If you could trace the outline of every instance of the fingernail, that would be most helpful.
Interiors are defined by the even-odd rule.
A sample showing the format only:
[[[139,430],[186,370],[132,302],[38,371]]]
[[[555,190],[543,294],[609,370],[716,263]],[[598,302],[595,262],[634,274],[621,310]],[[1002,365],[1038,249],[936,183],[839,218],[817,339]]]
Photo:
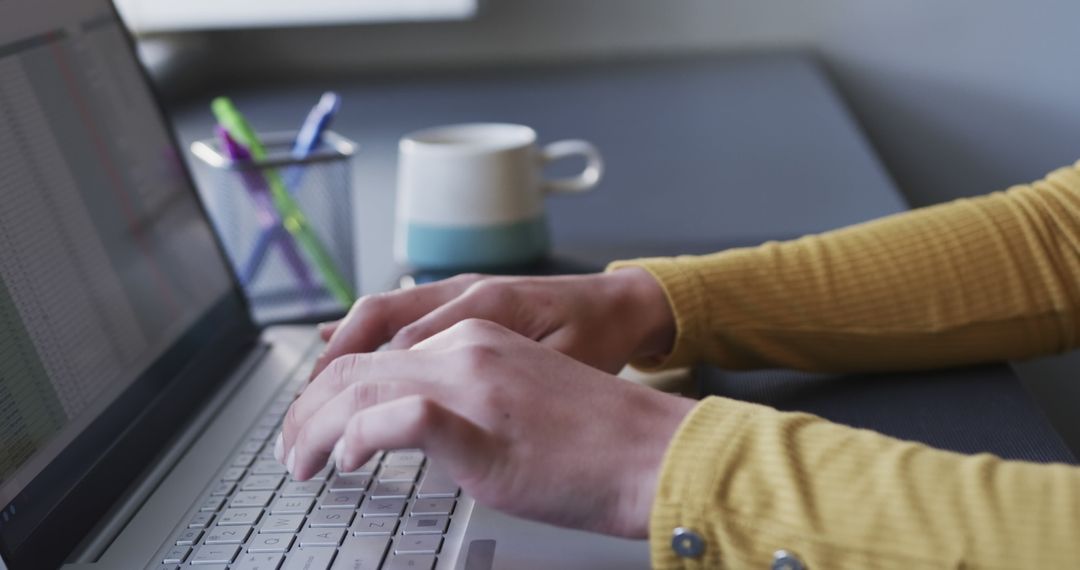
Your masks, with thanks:
[[[330,323],[328,322],[321,322],[323,323],[319,323],[315,326],[317,327],[317,331],[321,333],[328,329],[330,327]]]
[[[276,460],[280,463],[284,460],[284,449],[283,434],[279,432],[275,443],[274,452],[274,456]]]
[[[343,438],[338,440],[335,444],[332,452],[332,456],[335,466],[338,471],[341,471],[344,449],[344,442]]]
[[[290,474],[294,474],[294,470],[296,457],[296,451],[295,447],[289,451],[287,460],[286,461],[286,469]]]

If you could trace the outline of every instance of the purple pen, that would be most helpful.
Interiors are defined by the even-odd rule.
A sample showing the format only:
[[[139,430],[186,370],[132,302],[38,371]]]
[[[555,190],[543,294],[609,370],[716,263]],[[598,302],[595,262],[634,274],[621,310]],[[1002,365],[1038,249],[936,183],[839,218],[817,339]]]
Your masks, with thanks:
[[[289,234],[283,228],[264,178],[257,169],[241,168],[238,172],[246,189],[256,206],[256,211],[261,229],[251,253],[240,272],[240,281],[245,286],[253,282],[271,246],[275,243],[280,244],[284,258],[297,280],[305,298],[314,301],[316,290],[307,265]],[[214,129],[225,155],[233,162],[242,164],[251,162],[251,154],[245,147],[234,140],[227,130],[219,125]]]

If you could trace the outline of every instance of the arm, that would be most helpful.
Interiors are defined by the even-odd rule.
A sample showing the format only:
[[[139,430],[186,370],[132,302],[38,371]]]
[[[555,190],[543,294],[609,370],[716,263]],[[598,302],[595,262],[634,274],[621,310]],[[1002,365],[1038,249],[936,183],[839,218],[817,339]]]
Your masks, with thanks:
[[[913,212],[814,237],[702,257],[620,263],[645,267],[662,283],[678,323],[675,347],[667,357],[643,363],[670,367],[703,358],[733,368],[784,366],[818,370],[906,369],[1035,356],[1076,346],[1080,323],[1080,172],[1072,168],[1055,171],[1045,180],[1002,193]],[[766,567],[776,550],[794,551],[809,568],[1044,568],[1073,566],[1080,556],[1080,470],[1073,467],[1004,461],[988,455],[964,456],[833,424],[808,415],[784,413],[745,403],[711,397],[695,407],[670,444],[662,467],[649,529],[655,568],[721,568]],[[692,529],[703,537],[706,549],[700,560],[682,559],[671,549],[672,532],[678,526]]]
[[[668,367],[706,360],[727,368],[785,367],[821,371],[851,371],[925,368],[1030,357],[1076,347],[1080,333],[1080,170],[1074,167],[1054,171],[1045,180],[999,193],[910,212],[824,234],[699,257],[644,260],[613,264],[613,269],[641,265],[662,283],[677,320],[675,349],[664,359],[637,362],[645,367]]]
[[[665,457],[651,514],[650,533],[653,568],[767,568],[775,550],[794,552],[809,569],[1020,569],[1075,567],[1080,553],[1080,468],[1007,461],[989,455],[965,456],[842,426],[806,414],[782,413],[762,406],[711,397],[697,406],[682,424]],[[695,530],[705,541],[705,551],[699,560],[679,558],[671,547],[672,531],[679,526]]]

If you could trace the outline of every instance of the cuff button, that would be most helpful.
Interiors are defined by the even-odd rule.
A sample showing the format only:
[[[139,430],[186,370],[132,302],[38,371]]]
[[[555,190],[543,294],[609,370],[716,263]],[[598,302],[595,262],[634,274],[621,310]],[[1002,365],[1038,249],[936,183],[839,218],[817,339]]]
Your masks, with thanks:
[[[773,554],[774,559],[770,570],[808,570],[803,563],[795,554],[785,550],[778,550]]]
[[[701,536],[692,530],[683,527],[679,527],[674,530],[672,542],[672,547],[675,553],[684,558],[699,558],[704,553],[705,547],[705,543]]]

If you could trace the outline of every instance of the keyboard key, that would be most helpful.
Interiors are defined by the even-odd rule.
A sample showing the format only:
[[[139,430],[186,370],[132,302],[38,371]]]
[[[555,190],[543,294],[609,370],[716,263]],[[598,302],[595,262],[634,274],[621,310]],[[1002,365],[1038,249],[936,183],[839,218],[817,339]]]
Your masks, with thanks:
[[[233,509],[231,508],[224,511],[220,516],[217,524],[220,526],[250,526],[256,524],[262,513],[260,509],[242,508]]]
[[[372,488],[370,492],[370,497],[374,499],[406,499],[410,496],[412,489],[412,483],[392,482],[378,482]]]
[[[328,489],[332,492],[365,491],[370,482],[370,477],[365,475],[347,476],[343,476],[339,474],[334,476],[330,481]]]
[[[234,482],[239,480],[244,477],[245,469],[241,467],[231,467],[224,470],[219,480],[226,482]]]
[[[302,548],[315,547],[336,547],[340,544],[346,533],[346,529],[336,528],[307,528],[302,531],[299,536],[299,545]]]
[[[208,527],[215,517],[213,513],[200,512],[193,515],[188,524],[188,528],[204,528]]]
[[[358,492],[341,492],[337,493],[329,493],[325,494],[319,504],[319,509],[344,509],[355,510],[359,505],[363,494]]]
[[[380,471],[377,480],[381,482],[405,482],[414,483],[420,470],[419,466],[384,466]]]
[[[248,554],[241,557],[232,567],[233,570],[278,570],[285,557],[281,554]]]
[[[230,545],[203,545],[196,549],[190,561],[191,565],[230,564],[240,551],[240,546]]]
[[[249,440],[242,444],[239,450],[240,453],[244,453],[256,455],[260,452],[264,445],[261,441]]]
[[[344,543],[338,551],[338,555],[333,570],[375,570],[379,567],[388,549],[390,541],[389,537],[357,537],[353,536],[345,539]]]
[[[253,475],[248,476],[241,482],[240,487],[241,491],[272,491],[277,489],[281,484],[284,479],[284,475]]]
[[[418,499],[414,501],[410,514],[412,516],[435,515],[451,515],[457,502],[453,499],[445,498],[438,498],[436,499]]]
[[[283,570],[326,570],[330,565],[336,552],[334,549],[324,548],[314,548],[306,550],[294,549],[287,559],[286,564]]]
[[[341,509],[332,509],[330,510],[319,510],[313,513],[308,519],[308,526],[314,528],[347,527],[352,521],[354,512]]]
[[[285,533],[294,534],[300,531],[303,526],[304,518],[302,515],[270,515],[265,518],[258,531],[260,533]]]
[[[215,512],[221,509],[226,499],[222,497],[209,497],[204,501],[199,510],[202,512]]]
[[[294,537],[290,534],[257,534],[247,546],[248,553],[282,553],[287,552],[293,541]]]
[[[429,465],[416,493],[418,498],[452,498],[458,496],[459,488],[444,470]]]
[[[186,529],[177,534],[174,540],[174,544],[180,546],[192,546],[197,543],[202,534],[202,530],[198,529]]]
[[[383,463],[384,465],[401,466],[421,466],[424,460],[424,455],[422,451],[418,450],[395,450],[387,453]]]
[[[279,495],[283,497],[316,497],[322,489],[323,483],[319,481],[311,481],[301,482],[291,481],[286,482]]]
[[[401,499],[381,500],[368,498],[361,508],[361,516],[366,517],[400,517],[404,511],[405,505],[405,501]]]
[[[250,432],[249,431],[248,440],[260,440],[265,441],[273,434],[273,430],[268,427],[257,427]]]
[[[397,537],[394,542],[394,552],[398,554],[437,554],[441,548],[442,538],[440,535],[412,535]]]
[[[286,469],[282,464],[275,460],[270,460],[260,459],[253,464],[251,468],[251,473],[258,475],[267,475],[286,474]]]
[[[255,454],[245,453],[238,453],[233,459],[231,466],[238,467],[249,467],[255,459]]]
[[[314,503],[315,498],[279,498],[273,504],[270,509],[271,514],[298,514],[305,515],[311,510]]]
[[[210,494],[213,496],[226,496],[232,493],[236,486],[234,482],[221,482],[213,487]]]
[[[163,564],[182,564],[186,559],[192,550],[192,548],[188,546],[178,546],[170,549],[164,554],[162,561]]]
[[[412,517],[408,518],[401,533],[407,535],[418,534],[441,534],[445,533],[448,525],[449,517],[441,516],[435,517]]]
[[[407,554],[403,555],[394,555],[388,558],[387,563],[383,566],[383,570],[432,570],[436,560],[434,555],[426,554]]]
[[[236,508],[243,508],[256,507],[261,508],[267,506],[273,497],[273,493],[269,491],[259,491],[257,492],[243,492],[239,493],[233,497],[230,506]]]
[[[225,527],[219,526],[207,531],[204,543],[209,545],[216,544],[242,544],[247,538],[251,530],[249,527]]]
[[[355,536],[366,536],[391,535],[397,527],[398,522],[396,518],[361,518],[355,519],[350,529],[351,533]]]
[[[382,452],[378,452],[370,458],[366,463],[357,469],[351,472],[339,473],[342,475],[348,476],[357,475],[372,475],[378,466],[383,454]]]

